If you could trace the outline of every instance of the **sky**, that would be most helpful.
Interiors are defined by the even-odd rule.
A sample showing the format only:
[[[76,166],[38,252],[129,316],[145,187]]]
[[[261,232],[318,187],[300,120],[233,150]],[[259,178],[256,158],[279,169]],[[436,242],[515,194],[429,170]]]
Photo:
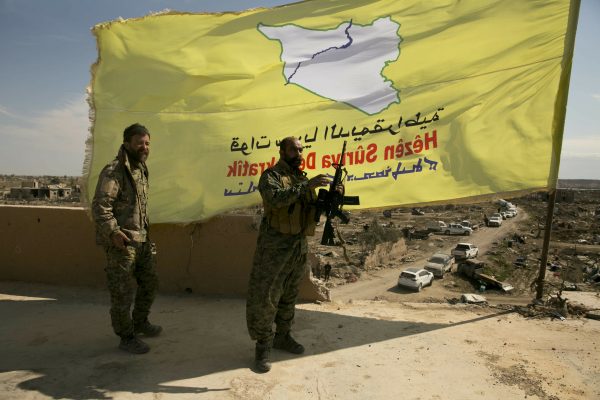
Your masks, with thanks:
[[[147,0],[141,1],[107,0],[0,0],[0,174],[33,175],[81,175],[89,126],[86,90],[91,78],[90,67],[97,59],[96,43],[90,29],[96,24],[120,18],[132,18],[167,9],[191,12],[237,11],[257,7],[269,7],[290,3],[290,1],[260,0]],[[597,47],[600,36],[600,0],[582,0],[577,31],[559,175],[559,179],[600,179],[600,52]]]

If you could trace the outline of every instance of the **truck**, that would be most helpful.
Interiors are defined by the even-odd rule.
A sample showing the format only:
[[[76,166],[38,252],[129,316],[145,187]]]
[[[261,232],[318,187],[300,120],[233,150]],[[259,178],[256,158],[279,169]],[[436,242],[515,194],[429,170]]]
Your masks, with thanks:
[[[488,222],[488,226],[491,227],[500,227],[502,224],[502,218],[497,216],[493,216],[489,218]]]
[[[478,253],[478,247],[470,243],[458,243],[456,247],[453,249],[451,254],[457,259],[466,259],[473,258],[477,257]]]
[[[424,269],[434,274],[434,277],[441,278],[443,279],[446,272],[451,271],[454,262],[454,258],[450,255],[445,254],[441,253],[437,253],[428,259]]]
[[[469,227],[467,227],[457,223],[451,223],[444,229],[444,233],[447,235],[469,235],[472,233],[472,229]]]
[[[475,230],[479,228],[479,224],[475,223],[473,223],[467,220],[464,220],[460,222],[460,225],[471,228],[473,230]]]
[[[426,228],[431,232],[444,232],[447,227],[446,223],[442,221],[429,221],[427,224]]]

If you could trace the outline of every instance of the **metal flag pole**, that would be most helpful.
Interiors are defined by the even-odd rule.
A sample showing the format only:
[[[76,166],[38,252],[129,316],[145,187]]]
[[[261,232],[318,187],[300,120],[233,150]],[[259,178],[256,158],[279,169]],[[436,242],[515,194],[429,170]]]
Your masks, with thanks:
[[[565,120],[570,78],[574,49],[577,24],[580,6],[580,0],[571,0],[570,5],[570,9],[562,61],[562,71],[560,79],[559,88],[554,107],[554,115],[552,133],[554,137],[549,182],[549,192],[548,206],[542,252],[540,263],[541,263],[537,279],[536,296],[536,300],[541,300],[543,296],[545,278],[552,224],[553,213],[555,205],[560,157]]]

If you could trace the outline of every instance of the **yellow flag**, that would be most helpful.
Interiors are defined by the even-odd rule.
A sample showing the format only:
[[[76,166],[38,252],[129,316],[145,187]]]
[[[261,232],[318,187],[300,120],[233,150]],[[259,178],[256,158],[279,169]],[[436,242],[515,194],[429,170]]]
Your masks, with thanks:
[[[165,13],[134,19],[109,22],[93,27],[100,53],[93,70],[91,101],[95,118],[86,161],[87,193],[92,195],[100,169],[115,157],[125,127],[138,121],[151,131],[150,176],[150,214],[152,222],[187,222],[205,219],[222,212],[261,203],[257,187],[260,174],[279,159],[278,142],[286,136],[300,137],[305,149],[303,167],[309,177],[319,173],[333,174],[332,162],[338,161],[344,140],[347,144],[347,167],[346,194],[360,196],[362,208],[424,203],[555,186],[579,2],[575,0],[482,0],[404,1],[315,0],[269,9],[256,9],[238,13],[204,14]]]

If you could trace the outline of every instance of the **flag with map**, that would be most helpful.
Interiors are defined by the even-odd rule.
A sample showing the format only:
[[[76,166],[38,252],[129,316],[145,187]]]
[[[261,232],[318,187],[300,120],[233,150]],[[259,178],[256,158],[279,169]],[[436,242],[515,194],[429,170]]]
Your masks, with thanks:
[[[416,0],[312,0],[274,8],[215,14],[193,14],[168,11],[139,18],[102,23],[93,28],[99,52],[98,61],[93,67],[90,100],[94,119],[85,166],[87,195],[92,196],[99,172],[117,153],[124,127],[138,121],[151,131],[149,215],[154,223],[199,221],[229,210],[260,204],[257,186],[260,174],[279,160],[279,141],[288,136],[298,137],[304,145],[303,169],[309,177],[320,173],[331,174],[346,141],[346,193],[361,196],[361,207],[370,208],[459,201],[545,189],[556,184],[573,47],[579,3],[575,0],[522,1],[518,0],[447,0],[439,3]]]

